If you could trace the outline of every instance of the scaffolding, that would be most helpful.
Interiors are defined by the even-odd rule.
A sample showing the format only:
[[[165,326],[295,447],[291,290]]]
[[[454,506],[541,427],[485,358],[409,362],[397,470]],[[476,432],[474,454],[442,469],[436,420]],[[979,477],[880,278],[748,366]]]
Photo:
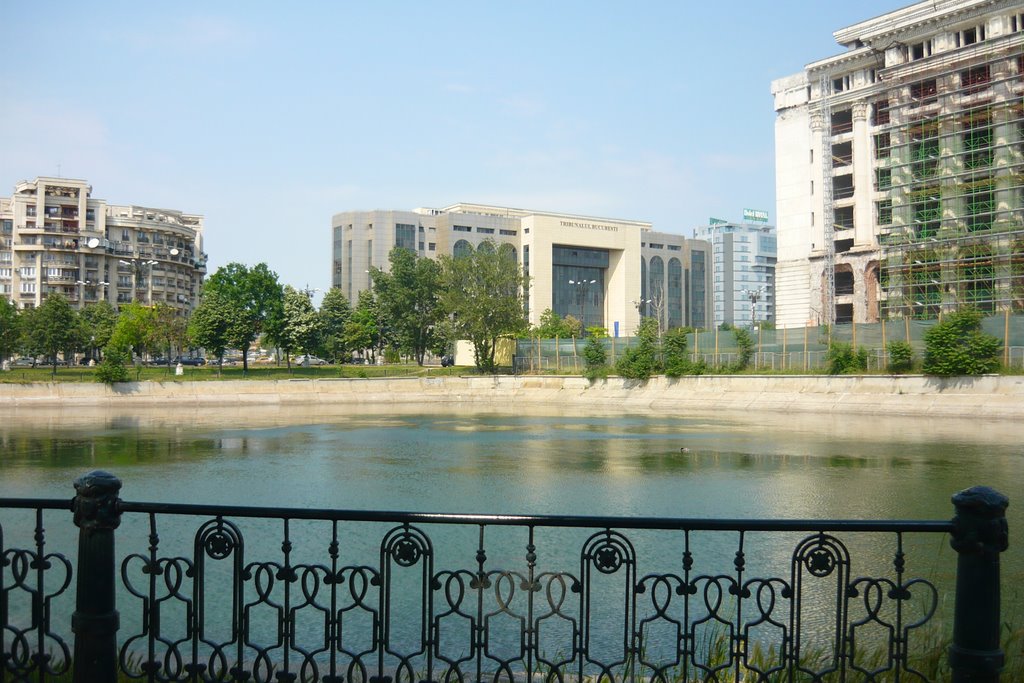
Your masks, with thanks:
[[[882,318],[901,317],[927,319],[968,304],[988,313],[1024,310],[1024,42],[1017,40],[999,50],[980,50],[969,59],[960,51],[893,80],[886,94],[877,96],[871,106],[876,200],[874,208],[881,250],[880,281]]]

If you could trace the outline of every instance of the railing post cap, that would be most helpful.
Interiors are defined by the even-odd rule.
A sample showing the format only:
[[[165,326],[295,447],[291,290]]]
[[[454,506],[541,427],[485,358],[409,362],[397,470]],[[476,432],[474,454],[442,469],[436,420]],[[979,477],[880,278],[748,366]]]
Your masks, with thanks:
[[[114,529],[120,524],[120,513],[118,506],[118,493],[123,483],[111,473],[100,470],[94,470],[75,479],[74,484],[76,494],[72,505],[75,525],[87,530]]]
[[[93,497],[99,495],[104,495],[115,494],[122,488],[122,482],[115,475],[103,470],[94,470],[80,476],[74,480],[74,486],[78,495]]]
[[[987,486],[975,486],[956,493],[952,497],[952,502],[959,512],[964,512],[989,517],[995,517],[1004,516],[1009,503],[1007,496]]]

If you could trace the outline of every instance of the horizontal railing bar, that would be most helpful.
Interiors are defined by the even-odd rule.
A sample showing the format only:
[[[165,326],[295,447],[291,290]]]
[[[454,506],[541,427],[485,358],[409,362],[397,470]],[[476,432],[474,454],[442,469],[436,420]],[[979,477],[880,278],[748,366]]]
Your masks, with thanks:
[[[285,508],[246,506],[212,505],[119,501],[120,512],[206,516],[309,520],[469,525],[681,530],[718,531],[781,531],[812,532],[817,531],[950,533],[953,527],[952,521],[936,520],[812,520],[790,519],[741,519],[586,516],[430,513],[420,512]],[[0,508],[71,510],[71,500],[22,498],[0,498]]]
[[[391,511],[316,509],[294,509],[242,506],[208,506],[168,503],[141,503],[122,501],[119,508],[123,512],[129,512],[287,519],[435,524],[639,529],[793,531],[914,531],[939,533],[952,531],[952,522],[937,520],[778,520],[635,517],[434,513]]]

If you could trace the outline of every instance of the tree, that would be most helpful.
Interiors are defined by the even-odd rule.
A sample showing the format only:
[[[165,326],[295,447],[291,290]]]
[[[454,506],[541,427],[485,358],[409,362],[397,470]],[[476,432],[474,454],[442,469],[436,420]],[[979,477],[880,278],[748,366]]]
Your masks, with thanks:
[[[105,300],[102,300],[88,305],[81,311],[80,316],[82,322],[83,340],[88,342],[88,355],[94,358],[96,349],[106,347],[116,326],[118,318],[118,313],[110,303]]]
[[[314,350],[318,343],[320,334],[319,319],[308,295],[303,291],[296,290],[289,285],[284,288],[283,313],[279,325],[275,324],[274,333],[270,335],[287,357],[293,351],[298,350],[309,353]],[[290,357],[287,362],[290,368]]]
[[[119,317],[108,344],[108,348],[118,349],[128,354],[129,359],[133,356],[142,354],[145,350],[154,348],[157,342],[157,334],[156,330],[157,322],[155,308],[135,302],[131,302],[121,306]]]
[[[485,372],[493,372],[495,368],[495,352],[499,339],[524,334],[528,326],[524,318],[523,295],[528,286],[528,280],[507,244],[496,249],[493,240],[487,240],[479,248],[459,257],[441,256],[442,306],[452,317],[456,333],[473,343],[476,368]]]
[[[426,351],[435,346],[434,329],[443,315],[440,303],[440,269],[436,261],[425,258],[419,258],[410,250],[396,246],[389,254],[390,267],[388,273],[376,268],[372,270],[373,288],[383,318],[387,322],[394,340],[402,352],[415,358],[418,365],[422,366]]]
[[[21,333],[18,308],[5,297],[0,296],[0,362],[10,357],[18,345]]]
[[[232,262],[217,270],[204,285],[204,294],[216,291],[238,313],[230,317],[231,326],[228,335],[229,343],[241,350],[243,359],[243,375],[248,371],[248,352],[253,342],[265,331],[279,325],[283,312],[283,291],[276,274],[263,262],[251,268],[239,263]]]
[[[975,308],[966,307],[945,316],[943,320],[926,331],[924,337],[926,349],[923,364],[923,373],[937,376],[978,375],[993,372],[999,368],[1002,342],[998,338],[983,332],[981,327],[982,313]]]
[[[45,354],[52,364],[52,374],[56,375],[57,355],[62,352],[67,354],[82,337],[77,313],[61,294],[50,294],[40,306],[24,312],[22,322],[23,339],[31,354]]]
[[[568,317],[562,318],[559,314],[548,308],[543,311],[540,316],[540,324],[533,330],[533,334],[538,337],[546,339],[559,338],[567,338],[572,336],[572,329],[568,322]],[[578,322],[574,318],[573,321]]]
[[[337,362],[340,355],[344,354],[346,350],[344,335],[345,324],[352,315],[352,309],[347,298],[339,288],[333,288],[325,294],[318,312],[319,324],[321,333],[320,342],[322,354]]]
[[[665,333],[663,343],[663,349],[665,360],[665,374],[669,377],[678,377],[685,374],[695,373],[695,367],[688,354],[688,335],[690,330],[686,328],[674,328]]]
[[[180,351],[186,346],[188,333],[187,323],[183,316],[175,309],[165,304],[157,304],[154,308],[154,320],[155,326],[153,340],[155,346],[165,351],[165,356],[168,362],[168,373],[171,369],[172,349],[176,347]]]
[[[380,327],[378,323],[378,308],[372,291],[364,290],[359,293],[358,304],[345,325],[344,340],[347,348],[353,350],[361,350],[369,349],[371,354],[371,361],[375,362],[377,349],[380,344]]]
[[[224,353],[230,341],[232,331],[243,324],[237,320],[241,314],[231,303],[223,291],[215,288],[209,288],[204,284],[203,293],[199,305],[192,313],[188,326],[188,335],[193,343],[204,348],[208,354],[212,354],[219,359],[218,368],[222,364]]]

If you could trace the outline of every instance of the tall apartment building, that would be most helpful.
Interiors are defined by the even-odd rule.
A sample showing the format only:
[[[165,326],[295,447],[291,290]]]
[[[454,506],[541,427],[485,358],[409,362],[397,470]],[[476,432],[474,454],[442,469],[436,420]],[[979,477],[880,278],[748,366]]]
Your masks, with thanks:
[[[658,317],[665,327],[707,327],[711,301],[710,244],[674,234],[655,232],[646,222],[463,203],[437,209],[350,211],[332,216],[334,267],[331,281],[355,304],[359,292],[370,287],[370,271],[372,267],[388,268],[388,253],[396,246],[407,248],[423,257],[436,258],[442,254],[457,256],[492,240],[516,258],[530,277],[530,288],[527,294],[527,316],[532,325],[539,323],[541,313],[548,308],[563,316],[570,314],[583,320],[585,326],[602,326],[614,335],[633,335],[642,315]]]
[[[775,268],[777,253],[775,230],[773,226],[752,222],[739,223],[713,219],[708,224],[694,229],[695,238],[711,242],[713,249],[713,321],[716,326],[726,323],[741,327],[751,327],[763,321],[773,322],[775,318]]]
[[[847,51],[808,65],[803,72],[774,82],[778,234],[777,315],[779,326],[799,326],[816,320],[869,322],[892,317],[930,318],[967,303],[988,312],[1024,309],[1024,8],[1019,0],[928,0],[836,31],[833,36]]]
[[[203,217],[171,210],[112,204],[91,197],[92,187],[84,180],[40,177],[18,183],[11,198],[0,198],[0,293],[21,308],[37,307],[49,294],[60,293],[77,308],[105,299],[115,306],[132,301],[165,305],[186,312],[194,308],[206,270],[207,255],[203,252]]]

